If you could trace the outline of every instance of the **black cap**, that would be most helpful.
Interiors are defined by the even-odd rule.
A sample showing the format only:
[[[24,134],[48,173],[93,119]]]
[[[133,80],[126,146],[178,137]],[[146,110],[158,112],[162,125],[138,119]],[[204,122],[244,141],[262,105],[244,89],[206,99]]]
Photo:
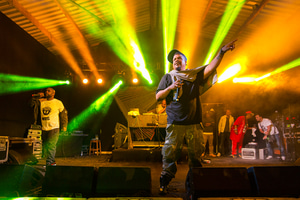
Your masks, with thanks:
[[[187,60],[187,59],[185,55],[183,53],[176,49],[174,49],[170,51],[167,57],[168,61],[173,64],[173,58],[176,53],[178,53],[184,56],[186,62]]]

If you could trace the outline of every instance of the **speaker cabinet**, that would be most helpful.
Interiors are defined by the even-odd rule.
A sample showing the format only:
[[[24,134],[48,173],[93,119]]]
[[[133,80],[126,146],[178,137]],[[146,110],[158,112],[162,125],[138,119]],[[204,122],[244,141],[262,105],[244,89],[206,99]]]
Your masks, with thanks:
[[[36,169],[30,166],[26,165],[0,165],[0,196],[3,197],[9,197],[24,196],[30,193],[30,191],[42,186],[42,183],[44,179],[44,177],[42,173]]]
[[[300,197],[300,166],[267,166],[269,167],[261,166],[258,167],[251,167],[248,169],[249,173],[253,178],[255,186],[256,191],[258,196],[279,197]]]
[[[98,170],[96,192],[98,195],[109,196],[129,196],[127,195],[136,196],[149,196],[151,192],[151,172],[150,168],[144,167],[100,167]]]
[[[78,134],[64,135],[61,134],[59,137],[58,141],[56,147],[57,145],[56,153],[56,157],[70,157],[79,156],[81,155],[81,151],[84,138],[85,140],[86,135],[82,134]]]
[[[90,196],[93,192],[93,187],[95,168],[93,167],[89,167],[67,166],[47,166],[46,169],[45,178],[42,190],[43,194],[48,196],[49,195],[59,196],[67,194],[82,194],[82,196]]]
[[[186,186],[187,194],[191,200],[195,200],[200,197],[227,197],[248,196],[252,196],[253,192],[253,189],[250,182],[248,175],[247,168],[238,167],[236,168],[192,168],[189,172],[187,178]]]
[[[8,159],[9,142],[9,137],[7,136],[0,136],[0,164],[6,162]]]

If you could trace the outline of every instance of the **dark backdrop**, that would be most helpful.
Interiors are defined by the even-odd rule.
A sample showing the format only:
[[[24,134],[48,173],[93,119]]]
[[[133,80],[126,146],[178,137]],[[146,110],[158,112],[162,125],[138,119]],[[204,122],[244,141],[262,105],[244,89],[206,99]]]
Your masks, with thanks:
[[[50,52],[33,38],[25,32],[16,24],[0,12],[0,74],[11,74],[25,76],[64,80],[65,72],[70,69],[64,61],[60,57],[55,55]],[[37,90],[10,94],[0,94],[0,108],[1,112],[0,119],[0,136],[25,137],[29,128],[33,121],[33,113],[28,104],[32,94],[39,91]],[[102,150],[112,150],[114,129],[117,122],[127,126],[126,120],[115,101],[113,101],[107,114],[94,114],[85,124],[85,126],[80,128],[84,133],[89,135],[84,141],[87,145],[92,138],[102,130],[100,137],[102,141]],[[105,93],[107,89],[94,87],[79,87],[77,83],[72,85],[57,86],[53,88],[56,90],[56,98],[62,100],[69,113],[69,121],[85,109],[100,96]]]

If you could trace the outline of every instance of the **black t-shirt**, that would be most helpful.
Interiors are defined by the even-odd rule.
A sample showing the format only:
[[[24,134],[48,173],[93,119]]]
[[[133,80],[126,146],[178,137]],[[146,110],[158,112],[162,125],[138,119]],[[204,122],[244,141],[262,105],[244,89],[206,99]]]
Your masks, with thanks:
[[[166,111],[167,115],[167,120],[168,124],[184,125],[199,124],[202,120],[202,112],[200,98],[200,85],[204,84],[204,70],[201,70],[197,75],[195,82],[184,81],[182,88],[183,93],[182,94],[178,101],[174,101],[173,98],[174,93],[176,90],[171,91],[168,95],[166,99],[167,105]],[[160,91],[165,89],[172,84],[172,78],[170,74],[165,74],[162,78],[157,89],[156,94]]]
[[[215,120],[214,121],[213,117],[206,117],[205,114],[203,120],[202,118],[203,122],[203,123],[204,130],[202,131],[207,132],[214,132]],[[209,123],[211,124],[207,126],[206,124]]]

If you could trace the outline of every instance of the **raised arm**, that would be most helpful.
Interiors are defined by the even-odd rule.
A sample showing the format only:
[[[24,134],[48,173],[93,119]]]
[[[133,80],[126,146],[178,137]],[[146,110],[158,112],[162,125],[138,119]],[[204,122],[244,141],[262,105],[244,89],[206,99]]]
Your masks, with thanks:
[[[219,65],[225,53],[229,50],[233,50],[235,47],[235,42],[238,40],[236,39],[227,44],[222,47],[220,51],[219,51],[217,55],[207,67],[205,68],[204,73],[204,79],[208,77]]]

